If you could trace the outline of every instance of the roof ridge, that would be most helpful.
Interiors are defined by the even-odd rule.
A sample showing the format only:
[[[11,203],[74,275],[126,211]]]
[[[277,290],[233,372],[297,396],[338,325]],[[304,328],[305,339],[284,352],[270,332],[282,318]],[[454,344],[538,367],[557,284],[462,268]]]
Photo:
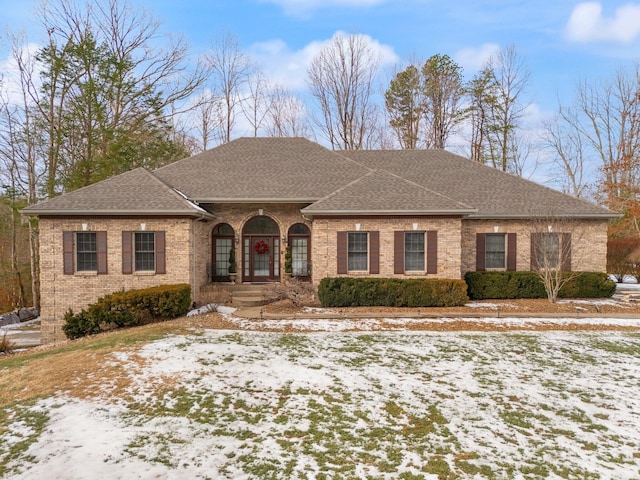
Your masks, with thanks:
[[[321,198],[320,198],[313,202],[310,206],[311,206],[322,201],[338,194],[349,187],[357,183],[363,179],[373,174],[378,169],[372,169],[367,167],[370,171],[346,184]]]
[[[376,169],[382,171],[388,174],[395,177],[399,178],[401,180],[414,185],[428,192],[436,195],[459,205],[466,208],[477,209],[470,205],[461,202],[439,192],[431,189],[425,186],[389,171],[385,169]]]

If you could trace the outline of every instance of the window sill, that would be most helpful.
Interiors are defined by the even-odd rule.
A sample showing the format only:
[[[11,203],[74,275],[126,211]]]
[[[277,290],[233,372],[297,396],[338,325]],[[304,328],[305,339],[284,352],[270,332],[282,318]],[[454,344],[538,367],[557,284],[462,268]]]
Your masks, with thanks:
[[[95,271],[77,271],[76,273],[75,271],[75,276],[97,276],[99,272]]]
[[[133,275],[140,276],[152,276],[156,274],[156,272],[154,271],[137,271],[133,272]]]

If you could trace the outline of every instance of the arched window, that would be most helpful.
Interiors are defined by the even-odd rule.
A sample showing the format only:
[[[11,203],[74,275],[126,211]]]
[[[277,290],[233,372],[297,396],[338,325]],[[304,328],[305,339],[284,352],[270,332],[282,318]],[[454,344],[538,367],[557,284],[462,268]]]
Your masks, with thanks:
[[[310,229],[304,224],[298,223],[290,226],[288,233],[288,244],[291,249],[292,263],[292,276],[304,278],[309,278],[311,273],[311,258]]]
[[[230,251],[234,246],[234,230],[228,223],[221,223],[216,225],[213,229],[212,235],[213,239],[212,244],[212,260],[211,277],[212,281],[229,281],[229,257]]]

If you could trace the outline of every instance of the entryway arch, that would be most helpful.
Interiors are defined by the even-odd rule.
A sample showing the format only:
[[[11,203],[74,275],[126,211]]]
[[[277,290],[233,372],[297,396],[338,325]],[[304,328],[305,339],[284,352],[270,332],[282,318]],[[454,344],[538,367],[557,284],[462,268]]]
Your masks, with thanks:
[[[242,230],[243,282],[265,282],[280,281],[280,230],[278,224],[270,217],[263,215],[253,217],[246,222]]]

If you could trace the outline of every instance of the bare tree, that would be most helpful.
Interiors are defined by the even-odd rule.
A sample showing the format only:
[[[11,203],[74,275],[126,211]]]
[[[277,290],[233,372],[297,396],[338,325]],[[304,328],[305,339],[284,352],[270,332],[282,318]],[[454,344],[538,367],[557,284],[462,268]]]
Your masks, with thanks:
[[[219,35],[205,57],[206,61],[211,70],[210,86],[215,98],[221,100],[220,121],[217,136],[220,143],[228,143],[232,138],[233,130],[240,105],[243,100],[242,93],[251,72],[251,63],[248,56],[241,51],[236,37],[231,34]]]
[[[301,100],[281,86],[276,86],[271,91],[269,101],[269,108],[267,112],[267,120],[265,127],[268,135],[276,137],[298,137],[313,138],[313,132],[308,122],[305,107]]]
[[[578,84],[576,98],[573,104],[567,107],[560,107],[556,137],[561,135],[565,142],[562,146],[566,150],[570,147],[574,156],[586,162],[597,165],[601,174],[598,189],[608,207],[625,215],[615,228],[640,233],[640,153],[640,66],[636,64],[632,67],[620,69],[613,78],[604,81],[594,82],[583,81]],[[550,136],[552,142],[554,137]]]
[[[559,168],[562,185],[562,191],[579,198],[586,198],[589,186],[585,175],[587,155],[583,137],[577,127],[578,121],[574,109],[560,107],[557,116],[544,124],[544,144],[551,153],[553,163]]]
[[[490,84],[491,88],[488,92],[489,121],[485,123],[489,157],[494,167],[504,171],[514,171],[514,155],[513,146],[520,144],[513,139],[518,134],[525,111],[529,104],[523,101],[523,97],[530,78],[530,73],[514,46],[509,46],[500,51],[496,57],[490,60],[486,68],[492,72],[493,79]]]
[[[531,248],[531,269],[537,273],[543,284],[549,301],[554,304],[562,287],[575,278],[579,273],[572,271],[572,255],[574,255],[575,246],[580,244],[586,232],[586,227],[579,220],[551,215],[532,219],[528,223],[529,236]],[[577,256],[585,252],[577,252]]]
[[[205,151],[213,146],[213,141],[215,138],[215,132],[222,130],[222,100],[208,90],[201,93],[198,99],[197,105],[192,112],[192,117],[194,121],[194,129],[196,132],[196,137],[199,144],[200,151]]]
[[[184,155],[184,149],[174,143],[170,132],[173,116],[189,105],[186,101],[199,87],[205,76],[205,70],[199,67],[194,70],[187,69],[187,47],[183,40],[170,38],[166,48],[158,48],[158,24],[147,12],[135,9],[124,0],[93,1],[81,6],[71,0],[43,3],[39,17],[48,35],[48,42],[38,55],[43,69],[43,85],[38,103],[49,142],[47,157],[49,176],[47,191],[50,196],[57,194],[56,183],[62,183],[65,190],[73,189],[138,166],[155,167]]]
[[[35,101],[37,89],[35,85],[37,74],[35,57],[22,46],[28,44],[23,36],[11,36],[12,45],[10,57],[15,68],[10,83],[12,87],[2,88],[0,96],[0,158],[5,167],[6,176],[3,180],[8,188],[8,193],[13,200],[12,211],[12,237],[14,241],[12,248],[12,268],[17,276],[20,289],[20,303],[24,302],[25,295],[23,282],[18,264],[19,246],[15,241],[17,228],[19,228],[18,213],[15,203],[17,198],[24,199],[24,204],[33,206],[38,200],[39,186],[46,174],[47,163],[42,153],[40,126],[37,122],[37,108]],[[31,289],[33,305],[38,310],[40,304],[39,249],[38,222],[34,219],[28,219]]]
[[[374,87],[374,80],[378,71],[379,59],[361,35],[347,35],[337,34],[312,61],[307,73],[311,93],[319,103],[322,118],[316,122],[334,149],[360,149],[364,147],[376,121],[376,109],[372,99]]]
[[[257,138],[259,130],[264,126],[267,115],[268,117],[270,100],[269,101],[268,83],[261,70],[254,70],[249,76],[246,84],[248,91],[245,100],[241,103],[241,107],[247,120],[253,129],[252,135]]]

